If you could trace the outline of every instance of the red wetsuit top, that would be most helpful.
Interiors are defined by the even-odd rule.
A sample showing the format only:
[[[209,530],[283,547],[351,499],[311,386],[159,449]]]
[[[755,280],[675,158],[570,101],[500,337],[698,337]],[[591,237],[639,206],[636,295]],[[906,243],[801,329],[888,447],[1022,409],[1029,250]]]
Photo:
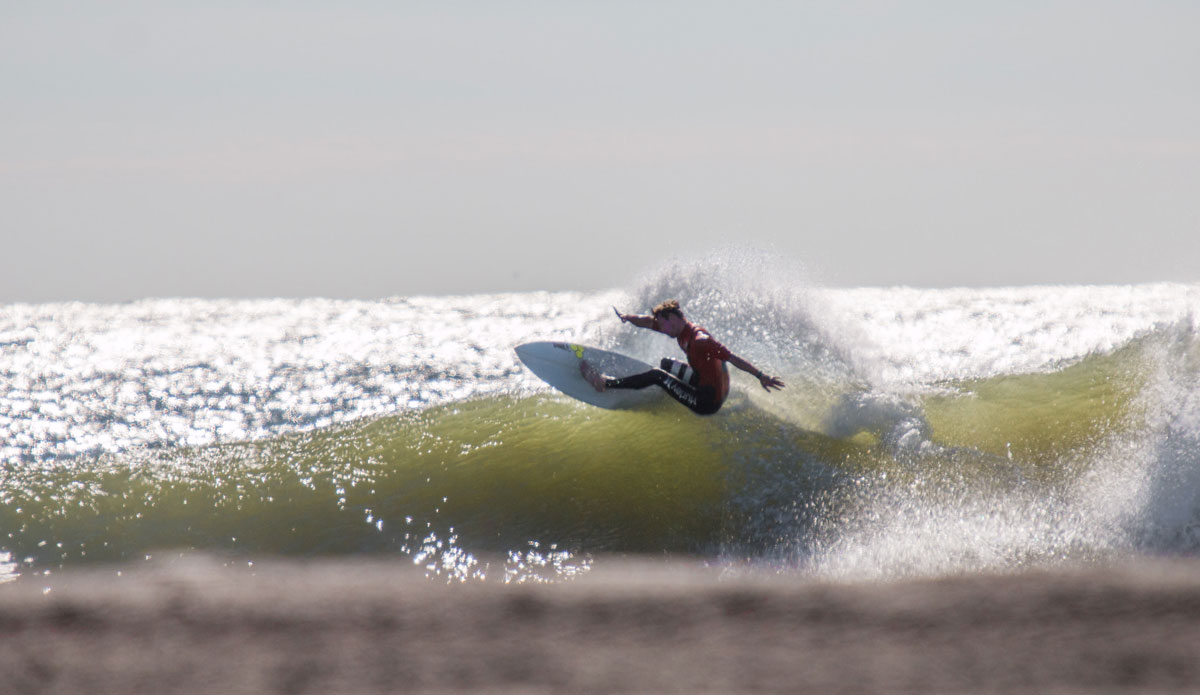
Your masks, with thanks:
[[[717,401],[722,402],[728,394],[730,383],[726,362],[732,357],[732,353],[723,345],[713,338],[707,330],[700,326],[689,322],[676,338],[680,347],[686,354],[688,363],[699,376],[699,386],[711,386],[715,389]]]

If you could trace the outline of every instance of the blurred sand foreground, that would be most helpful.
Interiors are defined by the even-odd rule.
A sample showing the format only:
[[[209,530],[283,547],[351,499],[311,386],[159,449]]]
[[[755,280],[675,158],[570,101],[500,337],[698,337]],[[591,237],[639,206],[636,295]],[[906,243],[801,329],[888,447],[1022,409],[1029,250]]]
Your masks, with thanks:
[[[16,693],[437,693],[648,692],[993,693],[1200,692],[1200,561],[1157,561],[1114,567],[877,583],[826,583],[795,577],[729,576],[689,563],[634,564],[606,559],[582,579],[557,585],[446,584],[425,578],[408,563],[309,562],[230,569],[215,559],[191,560],[121,572],[108,568],[24,579],[0,587],[0,691]]]

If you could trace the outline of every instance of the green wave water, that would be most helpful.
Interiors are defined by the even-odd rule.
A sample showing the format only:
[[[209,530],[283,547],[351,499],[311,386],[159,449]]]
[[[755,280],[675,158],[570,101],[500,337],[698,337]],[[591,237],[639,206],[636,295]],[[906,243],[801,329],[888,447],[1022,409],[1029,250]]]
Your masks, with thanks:
[[[608,554],[681,555],[727,566],[865,577],[1000,569],[1146,553],[1193,553],[1200,548],[1200,353],[1195,321],[1200,288],[1186,285],[928,290],[898,288],[818,289],[757,257],[722,256],[662,268],[628,292],[514,294],[357,301],[307,300],[160,300],[101,306],[73,304],[0,307],[0,577],[185,552],[225,553],[236,563],[272,557],[371,556],[408,558],[438,575],[523,580],[571,575]],[[511,348],[538,339],[573,339],[651,361],[679,350],[670,339],[615,322],[610,306],[640,311],[671,295],[740,355],[788,382],[786,390],[765,395],[749,377],[735,372],[731,399],[715,417],[699,418],[669,400],[642,411],[605,412],[557,395],[520,366]]]
[[[544,548],[578,557],[609,552],[759,557],[783,550],[811,555],[861,525],[882,485],[894,494],[916,487],[982,495],[1019,485],[1035,485],[1047,504],[1085,474],[1107,442],[1129,436],[1144,416],[1138,405],[1149,377],[1144,345],[1137,343],[1110,354],[1093,356],[1051,373],[1006,376],[944,384],[932,394],[907,396],[898,416],[824,426],[812,421],[813,403],[831,399],[815,392],[792,396],[802,407],[795,417],[736,398],[718,418],[698,418],[667,401],[642,411],[602,411],[553,394],[492,396],[254,442],[108,456],[40,468],[5,466],[1,483],[0,528],[10,529],[1,548],[26,569],[136,559],[165,550],[228,552],[243,557],[378,554],[444,558],[451,562]],[[897,443],[896,429],[916,428],[919,446]]]

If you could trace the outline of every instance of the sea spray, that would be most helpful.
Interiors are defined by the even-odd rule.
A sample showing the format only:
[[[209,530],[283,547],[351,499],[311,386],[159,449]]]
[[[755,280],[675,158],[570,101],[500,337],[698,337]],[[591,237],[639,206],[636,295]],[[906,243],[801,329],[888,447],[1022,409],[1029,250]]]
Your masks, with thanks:
[[[518,581],[573,575],[609,554],[684,554],[715,562],[830,575],[889,576],[999,569],[1147,553],[1195,553],[1200,489],[1200,365],[1194,320],[1200,289],[1191,285],[933,290],[814,288],[801,275],[748,255],[664,265],[630,287],[602,293],[538,293],[347,302],[323,300],[157,300],[118,305],[8,305],[0,310],[0,567],[12,574],[195,550],[249,559],[276,556],[405,556],[437,576]],[[594,409],[553,392],[519,365],[511,347],[530,340],[571,338],[653,361],[679,351],[670,339],[614,321],[610,306],[640,312],[671,295],[733,350],[789,383],[784,391],[768,394],[735,369],[731,399],[715,418],[697,418],[671,402],[645,412],[617,413]]]

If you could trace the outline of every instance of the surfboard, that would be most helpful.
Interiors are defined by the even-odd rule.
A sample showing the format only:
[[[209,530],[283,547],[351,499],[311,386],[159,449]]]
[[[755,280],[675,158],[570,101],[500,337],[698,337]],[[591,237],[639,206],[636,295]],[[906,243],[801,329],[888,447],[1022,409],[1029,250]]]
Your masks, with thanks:
[[[523,344],[515,348],[518,357],[534,374],[559,391],[578,400],[606,409],[627,409],[649,404],[665,396],[661,388],[653,387],[638,390],[626,389],[614,389],[598,392],[584,379],[579,370],[580,360],[585,359],[605,375],[611,377],[622,377],[651,370],[651,365],[631,357],[601,349],[572,343],[543,341]]]

